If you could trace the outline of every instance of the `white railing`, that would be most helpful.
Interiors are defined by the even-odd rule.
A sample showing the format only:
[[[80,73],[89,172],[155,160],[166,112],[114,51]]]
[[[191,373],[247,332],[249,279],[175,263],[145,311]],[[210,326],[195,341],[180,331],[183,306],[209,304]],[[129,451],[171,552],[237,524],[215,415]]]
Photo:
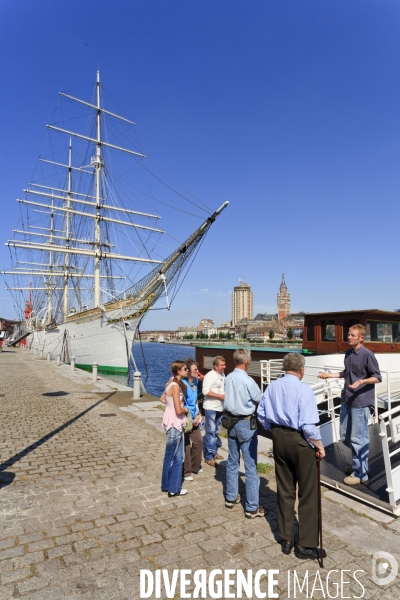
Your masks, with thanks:
[[[377,422],[378,408],[390,410],[393,402],[400,402],[400,370],[396,371],[386,371],[382,370],[383,382],[374,386],[374,392],[375,396],[374,405],[374,414],[371,418],[371,422]],[[284,375],[282,363],[282,359],[266,361],[260,361],[261,371],[261,390],[264,391],[266,386],[272,381]],[[321,370],[331,373],[340,371],[337,365],[331,365],[327,364],[318,366],[306,365],[303,382],[312,385],[319,383],[318,374]],[[333,396],[340,396],[344,386],[344,379],[330,379],[331,386]]]
[[[387,485],[386,491],[388,492],[390,505],[396,507],[397,503],[400,499],[400,465],[393,468],[391,458],[400,452],[400,448],[391,451],[391,447],[400,440],[400,405],[383,413],[379,416],[380,426],[380,436],[382,441],[382,445],[385,468]],[[390,432],[388,436],[388,428]]]
[[[318,426],[324,446],[327,446],[340,440],[339,427],[340,429],[340,401],[335,407],[335,400],[340,393],[340,380],[336,379],[331,379],[327,380],[319,380],[315,383],[307,383],[313,391],[316,398],[318,412],[320,423]],[[324,407],[320,406],[324,403]]]
[[[261,375],[261,391],[264,391],[266,386],[272,381],[284,375],[283,366],[283,359],[272,359],[270,360],[264,360],[260,361]]]
[[[376,404],[381,408],[387,409],[389,412],[389,417],[391,420],[391,414],[392,402],[396,402],[400,401],[400,371],[380,371],[383,376],[382,383],[375,386],[376,396]]]
[[[333,443],[339,441],[339,416],[340,406],[335,406],[334,399],[340,396],[343,386],[344,381],[339,379],[334,379],[322,380],[318,378],[318,372],[325,370],[333,372],[338,372],[337,367],[323,366],[325,367],[306,365],[303,382],[311,387],[315,395],[319,417],[324,421],[318,426],[321,434],[322,440],[325,446]],[[267,360],[260,361],[261,375],[261,390],[264,391],[267,385],[272,381],[284,376],[283,363],[282,359]]]
[[[378,409],[387,408],[387,410],[379,415],[379,419],[386,478],[390,505],[397,508],[396,514],[400,513],[400,508],[397,504],[400,499],[400,465],[392,467],[392,457],[400,453],[400,448],[393,450],[394,443],[400,442],[400,406],[393,407],[391,403],[400,401],[400,370],[395,371],[381,371],[383,380],[380,384],[375,385],[375,413],[368,423],[378,422]],[[318,426],[325,447],[340,440],[340,402],[335,407],[335,399],[339,398],[344,385],[344,378],[323,380],[318,378],[318,372],[323,371],[338,373],[338,366],[325,365],[317,366],[306,365],[303,382],[311,387],[315,395],[320,422]],[[261,373],[261,385],[262,391],[272,381],[284,375],[282,360],[260,361]]]

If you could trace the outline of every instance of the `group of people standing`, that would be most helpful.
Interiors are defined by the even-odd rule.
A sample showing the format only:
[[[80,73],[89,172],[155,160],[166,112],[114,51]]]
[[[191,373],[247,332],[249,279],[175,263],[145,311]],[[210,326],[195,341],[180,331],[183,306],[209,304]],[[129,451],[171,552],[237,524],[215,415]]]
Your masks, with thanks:
[[[225,359],[217,356],[214,360],[214,368],[204,377],[199,373],[196,361],[189,359],[185,361],[174,361],[171,366],[172,377],[167,383],[160,399],[166,406],[163,421],[163,425],[167,437],[162,476],[161,490],[168,493],[169,497],[187,494],[187,489],[182,488],[182,481],[193,481],[193,475],[197,475],[202,472],[201,462],[204,450],[205,463],[211,466],[218,466],[216,460],[224,458],[216,452],[222,443],[219,434],[223,412]],[[203,384],[203,393],[205,397],[203,405],[206,417],[206,431],[203,439],[201,430],[204,426],[198,405],[198,391],[200,379]],[[190,415],[190,427],[187,427],[188,415]]]
[[[231,509],[242,501],[238,492],[240,455],[243,459],[245,470],[245,517],[251,519],[265,516],[267,509],[259,504],[259,477],[257,471],[257,419],[272,437],[277,486],[278,528],[283,553],[290,554],[293,548],[297,558],[318,559],[320,554],[317,548],[319,531],[318,512],[318,475],[317,462],[324,458],[325,451],[317,425],[319,421],[316,399],[311,387],[300,382],[304,376],[305,358],[299,353],[288,353],[283,360],[284,376],[271,382],[262,395],[257,384],[247,373],[251,360],[250,349],[240,348],[233,353],[235,370],[225,377],[225,359],[221,356],[215,357],[212,370],[204,377],[203,386],[206,431],[203,439],[200,429],[202,423],[198,403],[198,367],[195,361],[176,361],[171,365],[172,379],[166,384],[165,397],[166,407],[163,422],[167,437],[161,487],[170,497],[188,494],[181,481],[190,480],[202,471],[201,462],[203,450],[205,463],[211,467],[218,467],[220,436],[221,421],[228,430],[228,456],[226,472],[225,507]],[[345,483],[349,485],[364,483],[368,480],[368,462],[369,444],[368,421],[371,406],[374,402],[374,385],[382,380],[375,356],[363,346],[365,329],[362,325],[355,325],[349,329],[348,338],[350,348],[345,355],[344,370],[336,373],[319,372],[319,378],[345,378],[340,415],[341,440],[352,449],[352,464],[346,468]],[[298,539],[296,543],[294,525],[296,492],[298,496]],[[185,433],[186,419],[190,411],[193,428]]]

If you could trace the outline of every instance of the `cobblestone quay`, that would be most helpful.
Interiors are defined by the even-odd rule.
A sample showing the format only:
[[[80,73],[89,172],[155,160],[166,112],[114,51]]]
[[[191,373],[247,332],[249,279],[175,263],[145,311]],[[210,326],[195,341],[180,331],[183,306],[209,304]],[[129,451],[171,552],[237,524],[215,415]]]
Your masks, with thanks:
[[[141,569],[167,569],[171,577],[173,569],[206,570],[208,575],[213,569],[279,569],[277,590],[280,598],[288,598],[288,570],[295,571],[302,582],[308,569],[310,598],[327,598],[326,577],[329,570],[336,569],[339,573],[331,573],[331,581],[340,581],[340,571],[347,568],[343,578],[347,582],[336,597],[400,598],[399,578],[388,586],[380,587],[372,581],[371,556],[377,550],[389,551],[399,559],[399,527],[396,520],[363,506],[350,509],[330,492],[324,494],[325,545],[328,554],[320,581],[314,579],[319,565],[310,561],[299,561],[293,556],[284,556],[276,539],[276,490],[273,472],[261,477],[261,501],[268,509],[267,519],[245,520],[243,504],[227,511],[224,506],[224,466],[215,470],[207,466],[187,487],[190,491],[186,497],[170,499],[159,490],[165,438],[159,426],[129,410],[123,410],[95,392],[88,376],[85,384],[66,374],[68,369],[34,357],[29,352],[9,348],[0,354],[1,411],[0,528],[0,600],[19,598],[35,600],[82,599],[139,599],[139,575]],[[266,576],[261,579],[261,590],[267,590]],[[355,570],[364,570],[356,574],[365,592],[353,577]],[[295,597],[306,598],[305,587]],[[160,597],[167,597],[163,584]],[[335,588],[330,586],[331,597],[335,597]],[[177,587],[174,598],[182,597]]]

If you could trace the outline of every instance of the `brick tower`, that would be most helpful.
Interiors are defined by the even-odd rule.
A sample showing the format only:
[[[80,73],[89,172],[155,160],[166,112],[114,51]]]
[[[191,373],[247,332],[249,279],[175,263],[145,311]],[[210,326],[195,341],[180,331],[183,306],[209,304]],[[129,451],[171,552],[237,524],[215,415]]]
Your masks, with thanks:
[[[284,318],[290,314],[290,295],[288,292],[284,277],[284,274],[282,274],[282,281],[280,285],[279,292],[277,295],[278,321]]]

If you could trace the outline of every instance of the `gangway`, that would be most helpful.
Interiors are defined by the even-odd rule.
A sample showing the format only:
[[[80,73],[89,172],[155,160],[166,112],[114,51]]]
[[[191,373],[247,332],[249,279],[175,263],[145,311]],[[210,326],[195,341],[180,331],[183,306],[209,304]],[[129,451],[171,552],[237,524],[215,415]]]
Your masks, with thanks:
[[[344,470],[352,461],[351,450],[341,442],[339,432],[341,395],[344,379],[318,379],[318,371],[338,372],[338,365],[311,365],[306,363],[303,382],[311,387],[316,397],[317,407],[320,420],[318,426],[326,452],[326,457],[321,463],[321,481],[326,485],[392,514],[400,516],[400,371],[382,371],[382,382],[375,387],[375,406],[369,422],[370,442],[369,464],[370,472],[368,482],[353,486],[349,486],[343,483],[345,475]],[[262,392],[275,379],[284,375],[282,360],[260,361]]]
[[[9,346],[15,346],[23,340],[33,333],[33,331],[29,329],[30,330],[22,330],[18,331],[15,338],[14,337],[9,340],[8,345]]]

